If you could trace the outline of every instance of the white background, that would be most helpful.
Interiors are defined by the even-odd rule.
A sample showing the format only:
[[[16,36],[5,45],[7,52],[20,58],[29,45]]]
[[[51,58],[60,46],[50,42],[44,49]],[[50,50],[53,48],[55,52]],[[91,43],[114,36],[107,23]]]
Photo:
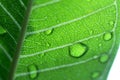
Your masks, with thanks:
[[[109,74],[107,80],[120,80],[120,46],[119,49],[114,61],[114,62],[112,66]]]

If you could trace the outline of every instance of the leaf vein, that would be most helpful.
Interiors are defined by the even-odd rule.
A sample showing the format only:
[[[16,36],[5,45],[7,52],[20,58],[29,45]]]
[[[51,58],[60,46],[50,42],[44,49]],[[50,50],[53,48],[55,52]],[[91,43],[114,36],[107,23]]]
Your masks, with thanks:
[[[61,0],[53,0],[42,4],[40,4],[33,6],[32,10],[39,8],[44,7],[48,5],[56,3],[60,1]]]
[[[81,64],[88,62],[92,60],[94,60],[100,57],[98,56],[93,56],[93,57],[85,60],[73,63],[62,65],[50,68],[42,69],[43,70],[38,70],[37,73],[42,72],[44,72],[58,69],[69,67]],[[15,78],[16,77],[25,76],[27,75],[36,73],[36,71],[31,71],[33,72],[20,73],[16,74]]]
[[[119,15],[118,8],[117,0],[115,0],[114,3],[116,10],[116,17],[114,27],[112,30],[114,38],[113,39],[113,43],[111,49],[109,51],[109,55],[111,55],[114,47],[115,45],[116,39],[116,35],[115,34],[117,26],[118,20]],[[102,79],[104,75],[107,71],[108,68],[109,70],[109,65],[111,65],[111,61],[110,63],[109,61],[104,71],[103,72],[103,73],[99,79],[102,80]]]
[[[113,3],[111,4],[106,6],[102,8],[97,9],[97,10],[85,15],[71,20],[58,24],[54,26],[51,26],[51,27],[40,30],[29,32],[26,33],[26,36],[29,35],[37,34],[38,33],[46,31],[50,29],[57,28],[71,23],[84,19],[90,16],[95,14],[108,8],[109,8],[114,5]]]
[[[19,0],[19,1],[24,8],[26,9],[26,7],[22,0]]]
[[[72,43],[70,43],[60,46],[53,48],[48,49],[40,52],[32,53],[34,54],[21,55],[20,58],[25,58],[30,57],[41,54],[47,52],[52,51],[58,49],[59,49],[70,46],[79,42],[82,42],[88,40],[92,38],[95,38],[100,36],[104,34],[105,32],[92,36],[90,36],[90,37],[79,40]]]
[[[20,30],[21,28],[21,26],[20,25],[10,12],[4,7],[4,4],[3,6],[1,2],[0,1],[0,6],[8,15],[13,21],[15,23]]]
[[[5,55],[7,56],[10,61],[12,61],[12,58],[4,47],[0,44],[0,48],[4,51]]]

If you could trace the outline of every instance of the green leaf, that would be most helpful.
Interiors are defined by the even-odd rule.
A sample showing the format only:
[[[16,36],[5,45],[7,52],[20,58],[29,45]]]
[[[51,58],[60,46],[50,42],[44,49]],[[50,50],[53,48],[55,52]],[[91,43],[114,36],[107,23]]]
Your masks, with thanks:
[[[0,58],[0,80],[106,80],[111,66],[113,62],[115,56],[120,42],[120,19],[119,15],[120,9],[120,0],[33,0],[35,1],[29,0],[10,0],[6,1],[4,0],[0,0]],[[27,32],[26,30],[27,27]]]

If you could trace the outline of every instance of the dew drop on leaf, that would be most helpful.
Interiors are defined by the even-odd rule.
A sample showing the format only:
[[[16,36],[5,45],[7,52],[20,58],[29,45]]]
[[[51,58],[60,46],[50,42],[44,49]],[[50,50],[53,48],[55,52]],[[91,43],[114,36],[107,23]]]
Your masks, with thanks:
[[[87,0],[88,2],[92,0]]]
[[[106,32],[108,33],[105,33],[103,37],[105,41],[111,40],[112,38],[112,33],[110,32]]]
[[[114,21],[110,21],[109,25],[110,24],[112,27],[114,25]]]
[[[1,27],[3,26],[0,26],[0,34],[2,34],[6,33],[6,30]]]
[[[49,47],[52,45],[50,43],[46,43],[46,46]]]
[[[28,68],[28,72],[30,73],[29,76],[31,79],[35,79],[37,76],[37,66],[35,65],[29,65]]]
[[[44,57],[45,55],[45,53],[43,53],[39,56]]]
[[[91,36],[93,34],[93,30],[91,30],[90,33]]]
[[[107,54],[103,54],[100,58],[99,62],[100,61],[102,63],[104,63],[108,61],[109,57]]]
[[[80,57],[86,53],[87,51],[88,50],[86,45],[80,43],[76,43],[78,44],[75,44],[71,46],[70,47],[70,55],[73,57]]]
[[[60,21],[58,20],[55,22],[60,23]]]
[[[53,31],[53,29],[52,29],[45,31],[46,36],[47,35],[50,35]]]
[[[103,45],[100,43],[99,46],[100,47]]]
[[[92,77],[93,79],[99,77],[100,75],[100,73],[98,72],[94,72],[92,75]]]

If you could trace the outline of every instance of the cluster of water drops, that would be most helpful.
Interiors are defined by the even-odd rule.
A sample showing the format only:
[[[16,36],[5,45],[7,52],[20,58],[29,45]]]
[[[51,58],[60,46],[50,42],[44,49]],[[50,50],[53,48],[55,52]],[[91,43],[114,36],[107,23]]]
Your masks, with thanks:
[[[74,58],[79,58],[85,55],[89,49],[89,47],[87,45],[80,42],[75,44],[74,44],[70,46],[69,47],[69,55]],[[38,69],[36,65],[30,65],[28,68],[28,70],[30,73],[29,77],[32,79],[34,79],[39,75],[37,73]],[[102,63],[106,63],[108,61],[109,57],[110,56],[106,54],[102,54],[100,58],[99,59],[100,62]],[[107,41],[111,40],[113,35],[112,36],[112,32],[106,32],[103,36],[103,40],[106,41]],[[98,71],[94,72],[91,76],[92,78],[96,78],[100,76],[100,73],[101,72]],[[53,33],[54,29],[51,29],[46,31],[43,33],[46,35],[51,35]],[[50,44],[47,44],[47,46],[50,46]],[[98,45],[101,46],[103,45]],[[111,23],[112,25],[112,22]]]
[[[69,47],[68,51],[69,49],[69,55],[73,58],[79,58],[83,56],[88,52],[89,48],[90,47],[85,44],[81,42],[77,43],[76,43],[70,46]],[[30,73],[29,76],[31,79],[35,79],[38,75],[37,73],[38,69],[36,65],[31,65],[29,66],[28,67],[28,72]],[[106,63],[108,61],[109,57],[110,56],[106,53],[102,53],[104,54],[100,54],[102,55],[100,56],[98,61],[101,63]],[[111,40],[113,36],[112,32],[106,32],[103,36],[103,40],[106,41],[107,41]],[[96,71],[92,73],[91,77],[94,79],[100,76],[101,73],[98,71]],[[47,30],[43,33],[48,36],[52,34],[54,30],[55,29],[50,29],[48,30]],[[112,21],[111,20],[110,25],[114,25],[114,22]],[[2,33],[5,33],[4,29],[0,28],[1,31],[2,29]],[[47,43],[46,45],[47,47],[50,46],[50,43]],[[102,43],[101,43],[97,46],[101,47],[102,45]],[[93,32],[94,31],[91,31],[91,35]]]

